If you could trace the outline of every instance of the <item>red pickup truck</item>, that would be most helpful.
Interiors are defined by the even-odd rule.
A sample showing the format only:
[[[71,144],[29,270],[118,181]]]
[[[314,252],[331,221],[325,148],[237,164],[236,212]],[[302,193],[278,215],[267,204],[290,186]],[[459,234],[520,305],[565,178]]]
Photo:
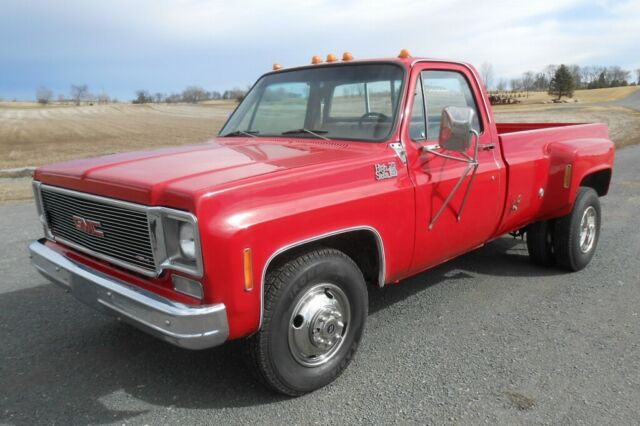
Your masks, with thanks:
[[[584,268],[595,253],[601,221],[599,198],[608,192],[615,151],[605,124],[496,124],[485,90],[473,66],[458,62],[416,58],[404,52],[397,58],[355,61],[347,53],[340,62],[330,55],[326,61],[288,69],[276,67],[257,81],[215,139],[203,144],[71,161],[38,168],[34,176],[35,199],[46,237],[29,245],[32,262],[38,271],[82,301],[182,348],[205,349],[233,339],[245,339],[248,359],[261,380],[276,391],[298,396],[330,383],[346,368],[360,343],[367,318],[367,290],[397,282],[481,246],[507,233],[525,234],[532,261],[573,271]]]

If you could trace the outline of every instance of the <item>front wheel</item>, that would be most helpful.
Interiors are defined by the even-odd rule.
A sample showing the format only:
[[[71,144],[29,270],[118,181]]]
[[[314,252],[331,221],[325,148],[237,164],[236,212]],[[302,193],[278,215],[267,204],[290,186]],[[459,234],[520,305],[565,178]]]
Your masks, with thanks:
[[[298,256],[268,274],[265,285],[264,312],[261,330],[249,339],[247,346],[249,358],[259,377],[267,386],[281,393],[292,396],[298,396],[317,389],[331,382],[341,374],[354,356],[362,336],[368,311],[367,292],[363,275],[353,260],[340,251],[332,249],[317,249]]]
[[[601,218],[601,210],[598,196],[594,189],[586,187],[580,187],[571,214],[556,220],[554,236],[554,252],[558,265],[565,269],[572,271],[577,271],[586,267],[591,260],[595,252],[600,232]]]

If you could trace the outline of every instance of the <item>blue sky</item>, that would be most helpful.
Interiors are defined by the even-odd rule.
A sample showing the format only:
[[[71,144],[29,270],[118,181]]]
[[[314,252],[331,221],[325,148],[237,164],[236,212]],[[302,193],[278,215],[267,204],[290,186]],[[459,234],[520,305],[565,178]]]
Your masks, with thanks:
[[[540,70],[550,63],[619,65],[632,71],[640,67],[640,1],[564,0],[547,1],[461,0],[341,0],[275,0],[269,1],[139,0],[81,1],[59,0],[1,0],[0,5],[0,99],[32,99],[38,86],[45,85],[57,93],[68,94],[70,84],[88,84],[93,93],[106,92],[123,100],[131,99],[136,89],[165,92],[179,92],[188,85],[200,85],[211,91],[247,86],[276,62],[286,66],[308,63],[312,55],[350,51],[358,58],[392,56],[405,46],[416,56],[442,57],[470,61],[478,66],[485,61],[493,64],[496,77],[514,77],[528,70]]]

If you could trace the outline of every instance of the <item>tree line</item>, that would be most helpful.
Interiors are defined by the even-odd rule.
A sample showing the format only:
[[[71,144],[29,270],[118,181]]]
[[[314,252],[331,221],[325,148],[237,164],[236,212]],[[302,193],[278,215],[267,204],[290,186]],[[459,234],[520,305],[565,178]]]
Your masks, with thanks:
[[[139,90],[135,91],[135,98],[131,101],[135,104],[154,103],[196,103],[209,100],[242,100],[248,90],[244,90],[240,88],[234,88],[223,92],[213,91],[207,91],[199,86],[189,86],[180,93],[175,93],[167,94],[159,92],[153,93],[147,90]],[[57,97],[57,103],[71,103],[78,105],[84,103],[91,104],[95,103],[102,104],[118,102],[118,98],[113,98],[108,94],[103,91],[99,94],[93,94],[89,89],[88,85],[84,84],[70,85],[70,89],[68,94],[59,93]],[[36,98],[37,102],[44,105],[48,104],[56,99],[52,90],[45,86],[39,86],[36,90]]]
[[[586,66],[572,65],[558,65],[552,64],[539,71],[526,71],[519,77],[510,79],[500,78],[494,85],[492,64],[484,62],[480,69],[480,73],[488,89],[500,91],[521,91],[525,92],[536,91],[547,91],[560,68],[564,67],[570,75],[575,89],[591,89],[617,87],[631,85],[640,85],[640,69],[636,69],[633,76],[631,71],[624,69],[617,65],[609,66],[590,65]]]
[[[527,95],[532,91],[541,91],[558,92],[552,86],[558,81],[558,77],[567,82],[566,73],[570,74],[571,92],[575,89],[592,89],[625,86],[630,85],[640,85],[640,69],[635,70],[633,76],[631,71],[624,69],[617,65],[609,66],[590,65],[586,66],[572,65],[549,65],[539,72],[531,71],[524,72],[520,77],[510,79],[500,78],[494,83],[494,77],[493,66],[485,61],[480,68],[480,75],[488,90],[523,92]],[[242,100],[249,89],[234,88],[223,92],[205,90],[200,86],[189,86],[181,92],[168,94],[160,92],[152,93],[148,90],[140,89],[135,91],[134,104],[157,103],[195,103],[211,100]],[[100,103],[118,102],[117,98],[112,98],[106,93],[94,94],[90,92],[88,85],[84,84],[70,85],[69,95],[58,94],[57,101],[61,103],[73,102],[76,106],[85,103]],[[54,100],[54,92],[45,86],[39,86],[36,91],[36,100],[42,104],[47,104]],[[562,76],[556,75],[562,68]]]
[[[58,94],[57,99],[58,103],[72,103],[79,106],[82,102],[89,103],[98,103],[102,104],[119,101],[115,98],[111,98],[107,93],[103,92],[99,94],[94,94],[89,91],[88,85],[84,84],[77,85],[71,85],[68,96],[62,93]],[[45,86],[39,86],[36,91],[36,99],[38,103],[45,105],[53,101],[54,99],[54,92]]]
[[[211,100],[234,100],[241,101],[248,91],[237,87],[223,92],[213,91],[208,91],[199,86],[189,86],[180,93],[175,93],[167,94],[160,92],[151,93],[150,91],[141,89],[135,91],[135,97],[132,102],[135,104],[158,103],[196,103]]]

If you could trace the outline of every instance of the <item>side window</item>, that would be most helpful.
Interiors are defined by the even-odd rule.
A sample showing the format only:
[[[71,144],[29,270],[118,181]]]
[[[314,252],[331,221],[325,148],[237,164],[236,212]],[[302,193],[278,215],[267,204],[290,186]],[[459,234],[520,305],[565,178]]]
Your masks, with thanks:
[[[438,139],[439,135],[441,114],[443,109],[448,106],[460,106],[472,108],[475,112],[472,126],[478,133],[482,131],[476,103],[468,83],[465,77],[461,73],[452,71],[440,71],[430,70],[421,72],[424,88],[424,95],[426,100],[427,118],[427,139],[431,140]]]
[[[426,132],[424,108],[424,100],[421,80],[419,77],[416,83],[411,118],[409,129],[411,139],[414,141],[421,141],[426,140]]]

